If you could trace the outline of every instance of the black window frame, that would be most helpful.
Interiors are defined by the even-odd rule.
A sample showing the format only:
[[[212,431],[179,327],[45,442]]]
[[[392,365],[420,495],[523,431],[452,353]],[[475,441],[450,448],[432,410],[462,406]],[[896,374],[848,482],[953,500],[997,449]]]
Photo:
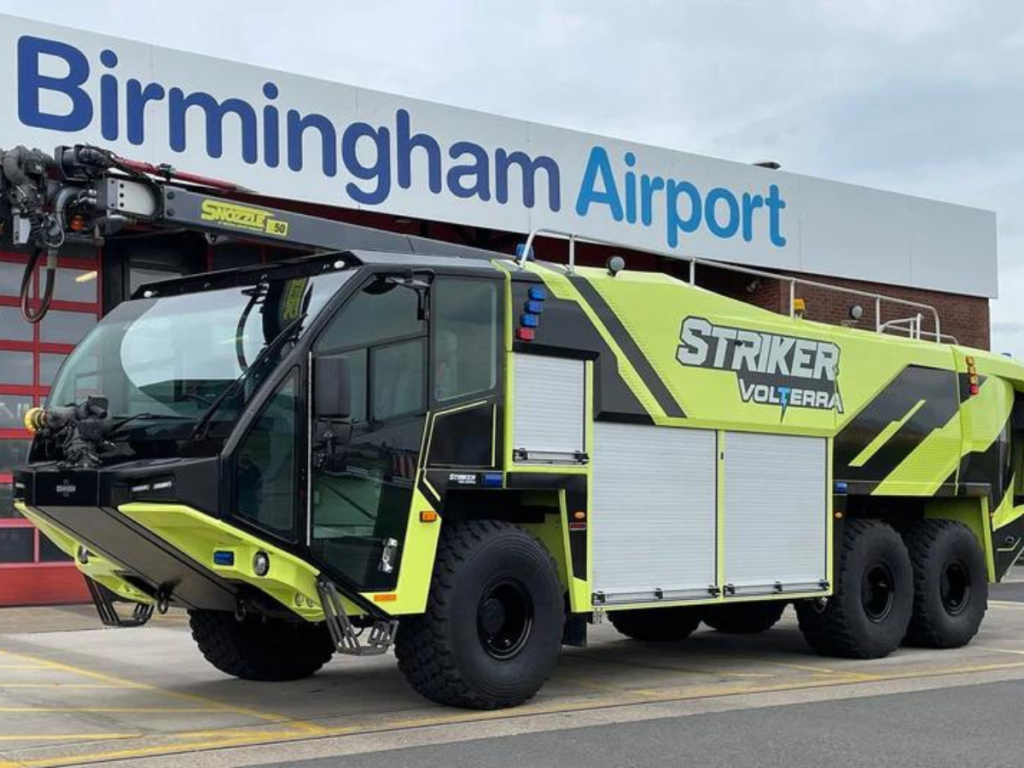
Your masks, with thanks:
[[[431,291],[441,282],[478,282],[493,285],[495,293],[494,332],[494,345],[492,351],[492,360],[494,367],[494,381],[489,388],[468,393],[461,393],[441,399],[437,398],[435,372],[432,365],[428,391],[430,408],[439,411],[448,410],[463,403],[489,399],[502,389],[504,372],[504,324],[505,312],[504,281],[490,276],[457,274],[438,274]],[[432,306],[431,319],[429,333],[430,337],[429,352],[432,363],[436,358],[435,352],[440,328],[437,309]]]
[[[266,396],[260,402],[258,408],[244,430],[239,436],[231,453],[230,476],[230,502],[228,513],[234,523],[238,523],[253,530],[270,535],[283,542],[294,545],[301,543],[300,535],[305,529],[306,505],[303,501],[306,492],[308,404],[302,366],[294,364],[270,382]],[[238,505],[239,489],[238,476],[239,462],[247,441],[276,397],[293,379],[295,388],[295,427],[293,437],[293,462],[295,470],[293,494],[292,525],[290,530],[273,528],[262,523],[259,519],[241,514]]]
[[[365,419],[352,423],[353,434],[359,435],[369,433],[381,427],[412,418],[418,418],[429,412],[433,400],[431,367],[434,323],[429,319],[424,321],[422,330],[415,333],[400,334],[360,343],[322,349],[318,349],[318,344],[328,333],[333,324],[341,318],[349,306],[351,298],[379,280],[388,278],[388,272],[372,274],[356,288],[352,295],[328,319],[312,341],[310,347],[312,360],[345,355],[362,350],[366,351],[365,382]],[[375,350],[417,340],[423,341],[423,369],[421,373],[421,384],[423,391],[422,407],[417,411],[398,414],[382,420],[374,420],[373,383],[373,359]],[[392,290],[412,290],[405,287],[396,285]],[[432,284],[428,291],[428,307],[432,296]]]

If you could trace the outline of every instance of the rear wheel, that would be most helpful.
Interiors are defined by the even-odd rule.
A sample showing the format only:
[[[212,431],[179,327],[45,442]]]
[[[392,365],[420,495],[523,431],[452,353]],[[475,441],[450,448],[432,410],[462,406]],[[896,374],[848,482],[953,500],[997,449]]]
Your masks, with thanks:
[[[652,642],[680,641],[686,638],[698,628],[702,619],[702,612],[695,608],[678,607],[674,608],[659,608],[609,612],[609,618],[613,626],[622,634],[633,639]]]
[[[479,709],[494,709],[518,705],[535,695],[553,669],[560,648],[564,622],[564,600],[556,565],[547,550],[529,533],[509,523],[493,521],[471,521],[444,529],[438,551],[426,613],[402,619],[394,649],[402,672],[415,690],[430,700],[446,705]]]
[[[911,621],[905,641],[908,645],[936,648],[952,648],[966,645],[977,632],[987,609],[988,585],[984,553],[974,534],[964,524],[948,520],[928,519],[916,521],[904,534],[914,569],[914,603]]]
[[[712,606],[705,610],[703,621],[711,628],[720,632],[732,634],[754,634],[769,630],[780,620],[786,606],[786,601],[773,601],[769,602],[739,603],[728,605]]]
[[[297,621],[292,622],[252,616],[240,621],[231,613],[221,611],[189,610],[189,617],[193,637],[206,660],[222,672],[242,679],[261,681],[282,681],[302,679],[317,672],[333,656],[334,646],[326,626]]]
[[[906,546],[892,527],[876,520],[850,520],[844,525],[843,542],[833,596],[824,601],[800,601],[796,605],[800,628],[809,644],[818,652],[827,655],[864,659],[885,657],[898,647],[906,634],[913,605],[913,572]]]

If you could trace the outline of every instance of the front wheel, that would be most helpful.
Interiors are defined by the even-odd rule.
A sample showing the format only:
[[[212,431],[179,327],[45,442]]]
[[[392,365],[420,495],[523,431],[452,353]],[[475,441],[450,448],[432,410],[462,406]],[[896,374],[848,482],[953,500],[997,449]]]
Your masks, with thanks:
[[[311,676],[331,658],[335,649],[327,627],[322,624],[312,624],[302,621],[286,621],[250,616],[240,621],[230,612],[203,610],[189,610],[189,619],[193,637],[206,660],[222,672],[242,679],[260,681],[283,681],[296,680]]]
[[[564,601],[556,566],[550,554],[533,536],[515,525],[496,521],[472,521],[445,528],[439,545],[426,613],[402,619],[395,645],[400,670],[416,692],[437,703],[472,709],[494,709],[515,706],[533,697],[553,670],[560,647],[564,622]]]

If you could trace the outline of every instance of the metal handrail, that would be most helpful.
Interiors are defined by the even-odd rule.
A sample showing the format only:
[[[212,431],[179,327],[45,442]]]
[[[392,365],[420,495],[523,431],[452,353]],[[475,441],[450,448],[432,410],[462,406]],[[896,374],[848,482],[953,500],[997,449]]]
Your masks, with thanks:
[[[888,329],[902,330],[901,323],[912,322],[908,329],[910,337],[919,340],[930,336],[938,343],[950,338],[954,344],[958,343],[955,337],[941,332],[941,321],[937,309],[932,305],[877,293],[838,286],[807,279],[695,257],[676,254],[590,237],[582,237],[578,233],[548,228],[532,229],[516,262],[521,269],[527,260],[537,237],[569,240],[569,260],[566,269],[569,274],[575,273],[575,255],[577,242],[627,249],[632,251],[689,262],[689,283],[696,287],[696,269],[699,264],[726,271],[787,282],[789,286],[789,317],[796,317],[796,286],[800,285],[867,298],[874,302],[875,332],[884,334]],[[883,322],[881,318],[883,302],[922,310],[931,316],[935,331],[924,331],[922,325],[924,315],[921,311],[911,318]]]

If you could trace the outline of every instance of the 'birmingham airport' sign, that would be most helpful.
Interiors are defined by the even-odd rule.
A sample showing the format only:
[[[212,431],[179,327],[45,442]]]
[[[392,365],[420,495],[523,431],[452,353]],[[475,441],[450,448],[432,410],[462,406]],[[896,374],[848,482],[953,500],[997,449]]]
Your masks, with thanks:
[[[995,217],[989,212],[652,147],[409,99],[0,15],[0,101],[16,107],[0,112],[0,147],[26,143],[49,149],[58,144],[89,142],[109,147],[123,155],[227,179],[268,195],[517,232],[550,227],[680,256],[693,255],[745,264],[989,296],[996,294]]]

